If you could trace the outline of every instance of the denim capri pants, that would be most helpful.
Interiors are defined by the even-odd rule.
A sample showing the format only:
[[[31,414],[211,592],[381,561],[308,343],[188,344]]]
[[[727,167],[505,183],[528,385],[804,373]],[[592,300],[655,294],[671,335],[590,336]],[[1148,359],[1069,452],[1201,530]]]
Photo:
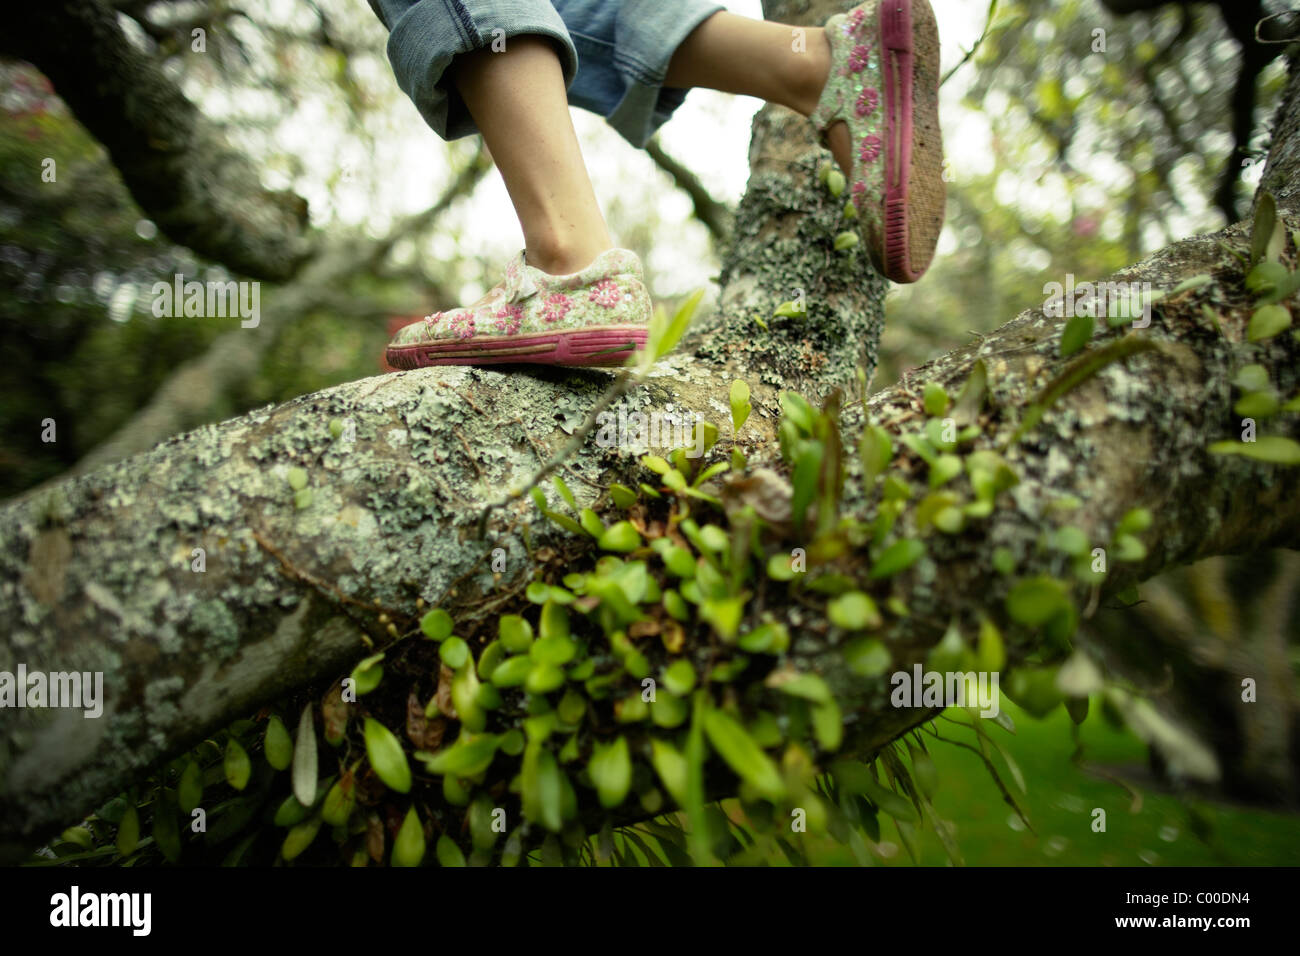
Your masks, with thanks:
[[[390,33],[387,50],[399,86],[412,100],[427,123],[442,138],[449,141],[478,131],[457,91],[443,76],[454,57],[517,35],[536,34],[553,38],[559,54],[570,103],[604,116],[612,127],[635,146],[642,147],[683,101],[687,91],[662,86],[672,54],[693,29],[724,6],[709,0],[368,0]]]

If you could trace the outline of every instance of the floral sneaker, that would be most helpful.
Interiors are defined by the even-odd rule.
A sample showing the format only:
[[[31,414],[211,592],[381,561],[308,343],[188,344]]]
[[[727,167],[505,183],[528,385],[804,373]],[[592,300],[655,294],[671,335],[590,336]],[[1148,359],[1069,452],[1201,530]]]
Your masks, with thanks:
[[[473,305],[431,315],[399,330],[387,347],[386,362],[397,370],[438,365],[478,365],[520,363],[572,366],[619,366],[645,344],[651,306],[639,257],[629,249],[607,249],[581,272],[553,276],[527,264],[522,250],[509,264],[504,280]]]
[[[828,20],[825,27],[831,47],[831,72],[811,120],[826,145],[828,128],[840,120],[847,124],[851,147],[850,199],[858,214],[863,240],[877,270],[896,283],[916,282],[931,262],[943,220],[945,195],[942,173],[942,145],[937,113],[939,46],[935,17],[927,0],[873,0]]]

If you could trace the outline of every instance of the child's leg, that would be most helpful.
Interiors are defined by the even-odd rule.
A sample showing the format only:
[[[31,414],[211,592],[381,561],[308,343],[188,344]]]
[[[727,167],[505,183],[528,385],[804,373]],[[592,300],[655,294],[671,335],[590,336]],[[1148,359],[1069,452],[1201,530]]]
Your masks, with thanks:
[[[753,96],[809,116],[815,108],[830,72],[830,45],[822,28],[806,27],[797,49],[795,27],[721,11],[712,15],[691,32],[675,52],[669,64],[664,85],[679,88],[706,88],[736,94]],[[831,152],[847,176],[850,170],[850,141],[846,125],[838,122],[829,132]]]
[[[549,0],[370,0],[391,34],[387,50],[397,79],[433,130],[446,140],[480,132],[507,187],[525,236],[526,250],[512,258],[501,281],[473,304],[440,310],[398,330],[389,343],[385,358],[392,368],[410,369],[424,366],[542,364],[569,366],[619,366],[645,345],[652,306],[640,260],[633,251],[613,247],[582,159],[570,114],[568,89],[580,71],[578,54],[564,20]],[[598,13],[609,0],[584,0]],[[632,0],[654,4],[670,0]]]
[[[752,96],[785,106],[807,115],[816,105],[830,68],[830,50],[821,27],[798,28],[805,33],[800,52],[795,50],[795,28],[775,22],[753,19],[720,10],[704,21],[686,37],[669,62],[665,85],[680,88],[702,87],[730,93]]]
[[[528,263],[552,275],[579,272],[612,244],[584,164],[569,111],[561,63],[550,41],[542,36],[511,36],[503,53],[484,48],[457,58],[450,74],[500,171],[523,229]]]

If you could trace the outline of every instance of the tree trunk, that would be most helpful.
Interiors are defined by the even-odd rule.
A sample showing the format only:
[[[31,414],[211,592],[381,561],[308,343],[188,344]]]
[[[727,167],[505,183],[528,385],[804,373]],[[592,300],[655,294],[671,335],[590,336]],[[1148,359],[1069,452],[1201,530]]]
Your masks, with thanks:
[[[14,852],[87,811],[162,759],[286,692],[333,678],[387,637],[382,611],[404,632],[414,626],[417,599],[450,610],[462,634],[526,606],[523,587],[537,575],[552,581],[595,560],[595,543],[540,520],[526,495],[493,512],[483,540],[475,535],[483,504],[521,486],[563,444],[610,382],[599,371],[436,368],[352,382],[174,438],[151,450],[0,510],[0,671],[103,671],[104,716],[87,720],[77,710],[5,710],[0,719],[0,839]],[[1122,515],[1140,506],[1154,515],[1142,560],[1112,563],[1103,584],[1071,586],[1084,615],[1102,598],[1175,564],[1205,556],[1300,545],[1300,470],[1207,453],[1209,442],[1239,437],[1230,378],[1246,362],[1262,363],[1283,396],[1296,392],[1299,347],[1291,333],[1248,345],[1241,264],[1223,248],[1244,249],[1248,228],[1240,226],[1175,244],[1113,278],[1170,290],[1188,276],[1210,273],[1215,283],[1162,300],[1148,329],[1099,329],[1089,349],[1066,360],[1058,355],[1062,322],[1034,309],[843,412],[844,514],[865,521],[877,513],[881,489],[863,485],[857,438],[865,421],[898,436],[917,433],[926,420],[914,382],[935,381],[956,393],[980,361],[987,372],[987,398],[969,417],[980,428],[971,450],[999,450],[1020,481],[988,516],[955,535],[921,534],[913,507],[901,512],[896,533],[925,540],[926,556],[884,584],[867,580],[872,553],[864,544],[835,563],[879,598],[901,599],[909,614],[887,614],[879,634],[896,670],[911,670],[953,625],[972,636],[984,614],[1007,632],[1009,665],[1043,645],[1043,634],[1010,621],[1003,600],[1016,580],[1062,573],[1062,554],[1042,546],[1044,535],[1067,522],[1107,549]],[[738,212],[716,315],[620,404],[630,409],[701,412],[728,436],[727,393],[734,378],[750,383],[754,413],[738,438],[751,463],[788,473],[777,452],[778,392],[789,389],[820,397],[873,370],[885,286],[858,251],[834,252],[840,205],[818,186],[814,170],[823,157],[802,119],[769,107],[755,121],[749,190]],[[866,680],[847,670],[822,597],[773,586],[750,602],[746,622],[771,609],[791,624],[790,669],[821,673],[845,711],[845,749],[868,755],[934,712],[889,706],[886,676]],[[634,453],[586,441],[565,466],[579,506],[606,507],[602,487],[652,480]],[[1265,178],[1295,228],[1296,81],[1293,75]],[[1126,352],[1064,393],[1017,442],[1011,438],[1046,385],[1117,348]],[[927,468],[918,455],[903,449],[892,470],[916,499],[926,494]],[[807,318],[771,318],[773,308],[803,289]],[[296,509],[286,472],[306,470],[311,503]],[[807,537],[789,531],[767,538],[769,553],[807,546]],[[753,492],[729,477],[716,482],[730,502]],[[1014,572],[994,570],[994,548],[1010,550]],[[334,418],[355,426],[355,442],[331,433]],[[1294,417],[1264,423],[1295,438]],[[832,4],[820,3],[800,16],[818,23]],[[708,641],[704,631],[687,633],[687,653]],[[790,5],[768,4],[768,15],[791,20]],[[1059,506],[1070,495],[1082,503],[1063,520]],[[191,570],[195,548],[204,549],[206,571]],[[495,575],[489,565],[499,547],[507,570]]]

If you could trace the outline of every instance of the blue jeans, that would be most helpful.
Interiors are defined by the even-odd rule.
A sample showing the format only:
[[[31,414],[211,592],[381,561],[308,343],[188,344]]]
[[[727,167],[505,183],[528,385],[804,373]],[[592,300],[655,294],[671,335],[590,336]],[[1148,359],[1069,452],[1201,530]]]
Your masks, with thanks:
[[[443,76],[455,56],[521,35],[536,34],[553,38],[560,58],[570,103],[603,115],[616,131],[640,148],[683,102],[686,90],[662,87],[671,55],[693,29],[723,6],[710,0],[368,0],[391,34],[386,48],[398,83],[436,134],[449,141],[478,131],[461,97]]]

